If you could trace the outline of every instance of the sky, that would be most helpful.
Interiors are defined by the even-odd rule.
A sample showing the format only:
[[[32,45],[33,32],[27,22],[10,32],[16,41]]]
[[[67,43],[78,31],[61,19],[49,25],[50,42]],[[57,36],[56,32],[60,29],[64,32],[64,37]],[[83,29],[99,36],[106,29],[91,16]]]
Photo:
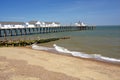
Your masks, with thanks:
[[[120,25],[120,0],[0,0],[0,21],[18,21],[27,22],[33,20],[44,21],[48,21],[53,22],[53,21],[62,23],[63,24],[73,24],[76,22],[81,21],[89,25]]]

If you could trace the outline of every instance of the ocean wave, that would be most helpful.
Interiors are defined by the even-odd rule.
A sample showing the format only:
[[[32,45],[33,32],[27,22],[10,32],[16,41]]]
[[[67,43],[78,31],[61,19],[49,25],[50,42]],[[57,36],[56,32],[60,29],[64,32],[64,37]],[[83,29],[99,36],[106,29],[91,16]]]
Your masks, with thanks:
[[[61,47],[55,44],[54,45],[53,44],[54,48],[45,47],[36,45],[37,44],[33,44],[32,47],[32,49],[40,50],[44,50],[48,51],[52,50],[56,51],[60,53],[69,54],[73,56],[78,57],[84,58],[93,59],[101,61],[110,62],[120,63],[120,59],[111,58],[103,56],[99,54],[87,54],[83,52],[71,51],[63,47]]]
[[[39,46],[35,44],[32,44],[32,49],[39,50],[46,50],[44,51],[54,50],[54,48],[45,47],[43,46]]]

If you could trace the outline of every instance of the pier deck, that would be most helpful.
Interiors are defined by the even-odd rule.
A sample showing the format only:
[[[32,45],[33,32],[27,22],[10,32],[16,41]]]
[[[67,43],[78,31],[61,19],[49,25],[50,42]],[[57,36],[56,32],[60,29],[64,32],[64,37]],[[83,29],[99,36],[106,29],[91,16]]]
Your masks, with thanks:
[[[59,32],[72,31],[88,30],[92,30],[95,28],[92,26],[62,26],[58,27],[42,27],[28,28],[15,28],[9,29],[11,28],[5,29],[0,29],[0,37],[14,36],[28,35],[33,34],[41,34],[50,33]]]

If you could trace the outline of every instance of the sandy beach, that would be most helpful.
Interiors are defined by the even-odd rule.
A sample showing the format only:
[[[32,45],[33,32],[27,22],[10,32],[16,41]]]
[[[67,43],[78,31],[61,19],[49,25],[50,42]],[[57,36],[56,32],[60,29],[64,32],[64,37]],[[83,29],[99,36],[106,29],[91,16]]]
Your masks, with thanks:
[[[0,80],[120,80],[120,65],[111,64],[97,61],[85,59],[78,58],[64,55],[53,54],[53,53],[42,51],[33,50],[28,48],[20,47],[4,47],[0,48]]]

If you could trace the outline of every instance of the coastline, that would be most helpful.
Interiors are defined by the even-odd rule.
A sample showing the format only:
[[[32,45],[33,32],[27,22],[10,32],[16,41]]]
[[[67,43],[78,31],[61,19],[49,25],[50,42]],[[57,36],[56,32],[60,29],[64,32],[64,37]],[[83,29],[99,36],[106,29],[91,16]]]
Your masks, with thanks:
[[[23,80],[27,80],[28,78],[32,80],[37,80],[41,78],[41,80],[50,80],[50,78],[53,80],[73,80],[119,80],[120,70],[120,65],[118,64],[108,63],[94,60],[88,59],[79,58],[71,56],[62,55],[54,54],[50,52],[42,51],[32,50],[31,48],[27,47],[3,47],[1,48],[0,49],[0,74],[3,74],[9,77],[9,79],[12,79],[17,80],[15,79],[20,78]],[[23,66],[23,69],[19,69],[21,70],[21,73],[18,73],[15,66],[14,68],[12,65],[12,69],[5,68],[7,64],[7,63],[12,64],[11,62],[8,62],[12,60],[15,61],[18,66],[17,62],[21,62],[21,65],[25,65],[25,64],[29,65],[33,66],[32,69],[36,69],[35,71],[33,70],[34,75],[33,76],[32,74],[32,70],[30,73],[28,69],[27,71],[26,69],[26,73],[25,75],[24,68],[26,66]],[[38,70],[39,71],[35,66],[42,67],[39,69],[43,70],[43,74],[45,71],[47,76],[48,74],[48,78],[42,75],[40,76],[35,76],[39,74],[35,74],[37,73],[41,73],[36,71]],[[0,76],[0,79],[2,79],[6,76]],[[31,74],[31,75],[26,75],[29,74]],[[5,66],[2,65],[4,64]],[[9,61],[6,61],[7,60]],[[24,62],[25,60],[25,63]],[[4,71],[5,70],[7,71]],[[56,76],[58,77],[55,77]],[[28,73],[27,72],[28,71]]]

